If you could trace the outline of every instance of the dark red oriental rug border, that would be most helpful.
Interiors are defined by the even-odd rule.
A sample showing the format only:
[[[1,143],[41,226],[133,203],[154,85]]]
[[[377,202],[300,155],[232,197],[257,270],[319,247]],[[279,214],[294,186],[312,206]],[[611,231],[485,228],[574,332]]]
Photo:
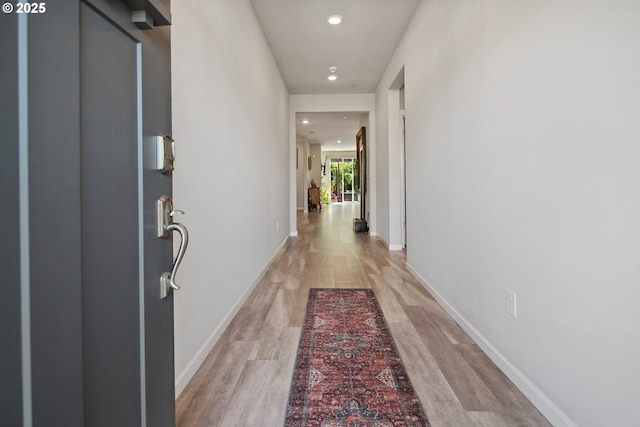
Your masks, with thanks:
[[[426,427],[430,425],[411,384],[374,293],[371,289],[327,289],[311,288],[309,294],[288,403],[285,427],[304,427],[308,426],[327,427],[369,426],[374,427],[401,426]]]

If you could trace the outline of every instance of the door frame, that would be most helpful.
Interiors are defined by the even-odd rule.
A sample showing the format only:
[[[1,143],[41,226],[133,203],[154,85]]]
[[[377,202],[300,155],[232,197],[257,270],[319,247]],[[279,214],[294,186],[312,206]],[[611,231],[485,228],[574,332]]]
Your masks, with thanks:
[[[368,189],[367,182],[367,171],[368,167],[367,162],[367,142],[366,127],[362,126],[356,135],[356,161],[358,177],[357,176],[358,190],[360,196],[359,200],[361,204],[360,208],[360,219],[367,221],[370,221],[367,217],[368,210],[368,200],[367,193]]]
[[[407,227],[406,212],[406,135],[405,110],[401,108],[400,113],[400,175],[401,173],[400,182],[401,206],[401,243],[403,248],[406,248],[407,244],[407,232],[406,225]]]

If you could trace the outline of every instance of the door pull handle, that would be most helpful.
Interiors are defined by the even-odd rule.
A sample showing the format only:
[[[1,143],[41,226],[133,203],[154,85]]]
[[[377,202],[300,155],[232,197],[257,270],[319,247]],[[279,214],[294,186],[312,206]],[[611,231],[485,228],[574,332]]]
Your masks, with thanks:
[[[160,278],[160,295],[162,299],[169,297],[173,290],[179,290],[180,288],[175,281],[175,277],[178,269],[182,261],[188,245],[189,239],[189,234],[187,229],[183,224],[173,222],[173,217],[178,214],[183,214],[186,212],[179,210],[173,210],[173,204],[170,198],[166,196],[162,196],[158,201],[158,237],[164,239],[168,239],[172,231],[176,231],[180,234],[181,240],[177,255],[174,261],[170,272],[164,272]]]
[[[161,297],[164,298],[169,295],[170,289],[179,290],[180,286],[176,284],[175,279],[178,269],[183,259],[189,240],[188,230],[182,223],[172,223],[167,226],[167,231],[177,231],[181,237],[181,241],[178,253],[172,267],[172,271],[163,273],[161,277]]]

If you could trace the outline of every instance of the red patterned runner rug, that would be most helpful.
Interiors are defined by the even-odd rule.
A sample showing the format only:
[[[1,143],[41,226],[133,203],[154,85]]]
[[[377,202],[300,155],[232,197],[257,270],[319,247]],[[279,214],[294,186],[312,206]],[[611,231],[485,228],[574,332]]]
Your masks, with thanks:
[[[409,380],[374,293],[371,289],[323,289],[311,288],[309,294],[304,322],[298,350],[287,410],[285,427],[344,427],[431,426]]]

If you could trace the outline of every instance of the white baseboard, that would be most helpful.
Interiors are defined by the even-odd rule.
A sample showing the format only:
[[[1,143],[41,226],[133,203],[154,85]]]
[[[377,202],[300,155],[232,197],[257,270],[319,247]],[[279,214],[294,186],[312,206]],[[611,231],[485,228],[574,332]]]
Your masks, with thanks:
[[[402,245],[403,244],[390,244],[384,239],[381,236],[374,232],[369,232],[370,236],[373,237],[377,238],[389,251],[401,251],[404,249]]]
[[[577,424],[556,405],[546,394],[541,391],[527,375],[516,367],[489,341],[466,319],[423,277],[408,263],[406,263],[406,268],[420,283],[456,321],[470,336],[476,343],[499,368],[520,390],[552,424],[557,427],[577,427]]]
[[[383,245],[383,246],[388,248],[388,243],[384,240],[382,236],[375,234],[377,235],[371,237],[375,237],[376,240]]]
[[[222,321],[212,332],[188,363],[183,371],[176,375],[175,384],[175,398],[177,399],[205,360],[207,356],[247,299],[266,274],[269,268],[279,254],[285,249],[289,236],[287,236],[279,247],[274,253],[259,276],[253,282],[225,315]]]

